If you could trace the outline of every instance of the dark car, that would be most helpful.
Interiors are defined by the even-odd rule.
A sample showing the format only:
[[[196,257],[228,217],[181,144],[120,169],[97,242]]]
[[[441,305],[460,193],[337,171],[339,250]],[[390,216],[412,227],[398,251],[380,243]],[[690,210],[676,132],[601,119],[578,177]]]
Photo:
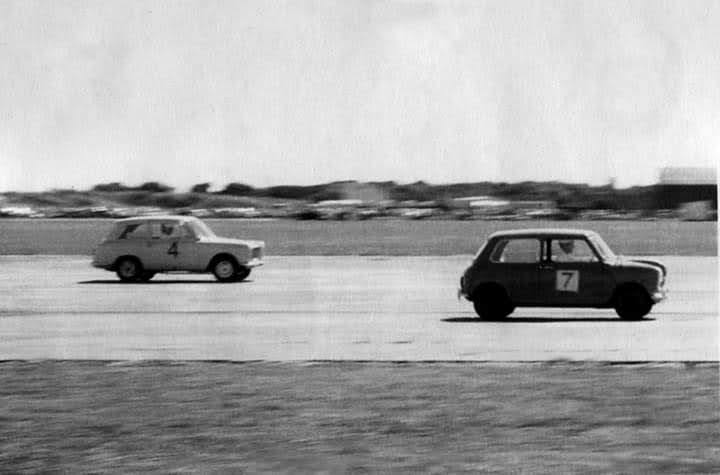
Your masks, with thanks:
[[[477,313],[482,319],[495,320],[507,317],[518,307],[575,307],[614,308],[621,319],[634,320],[641,319],[651,311],[652,306],[665,298],[666,267],[657,261],[630,259],[615,255],[599,235],[593,231],[564,229],[528,229],[492,233],[461,278],[458,294],[472,302]]]

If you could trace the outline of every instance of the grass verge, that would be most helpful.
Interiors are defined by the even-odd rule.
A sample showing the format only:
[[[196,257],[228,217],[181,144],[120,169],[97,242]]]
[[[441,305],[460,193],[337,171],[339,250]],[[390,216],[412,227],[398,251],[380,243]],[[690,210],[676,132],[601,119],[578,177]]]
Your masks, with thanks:
[[[718,365],[612,365],[565,363],[517,365],[477,364],[424,364],[344,363],[288,364],[50,362],[2,362],[0,374],[0,466],[10,472],[205,472],[454,472],[533,472],[716,473],[720,471]]]

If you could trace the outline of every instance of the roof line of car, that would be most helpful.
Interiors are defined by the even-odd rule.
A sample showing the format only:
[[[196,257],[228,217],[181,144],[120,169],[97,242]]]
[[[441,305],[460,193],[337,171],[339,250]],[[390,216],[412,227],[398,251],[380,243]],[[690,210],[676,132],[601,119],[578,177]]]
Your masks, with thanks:
[[[490,235],[491,238],[510,236],[516,237],[521,236],[529,236],[536,237],[540,236],[544,237],[561,236],[590,236],[598,234],[592,230],[570,229],[557,228],[559,229],[527,229],[503,231],[498,231]]]
[[[164,220],[171,220],[188,221],[197,219],[191,216],[177,215],[150,215],[148,216],[144,216],[132,217],[120,219],[115,221],[117,223],[123,223],[140,221],[151,220],[155,220],[159,221]]]

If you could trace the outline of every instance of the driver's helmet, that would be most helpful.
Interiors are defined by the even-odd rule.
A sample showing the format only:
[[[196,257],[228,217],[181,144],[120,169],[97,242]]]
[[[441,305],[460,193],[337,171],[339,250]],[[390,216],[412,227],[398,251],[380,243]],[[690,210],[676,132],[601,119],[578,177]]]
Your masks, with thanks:
[[[572,240],[560,240],[558,243],[561,250],[566,254],[572,254],[574,249],[574,241]]]

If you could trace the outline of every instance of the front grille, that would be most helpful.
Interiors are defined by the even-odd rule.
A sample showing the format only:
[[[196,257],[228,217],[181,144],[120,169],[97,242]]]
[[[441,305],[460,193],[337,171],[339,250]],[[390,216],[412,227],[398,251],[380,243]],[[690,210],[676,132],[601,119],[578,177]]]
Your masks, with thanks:
[[[263,255],[262,247],[256,247],[252,249],[252,258],[262,259]]]

